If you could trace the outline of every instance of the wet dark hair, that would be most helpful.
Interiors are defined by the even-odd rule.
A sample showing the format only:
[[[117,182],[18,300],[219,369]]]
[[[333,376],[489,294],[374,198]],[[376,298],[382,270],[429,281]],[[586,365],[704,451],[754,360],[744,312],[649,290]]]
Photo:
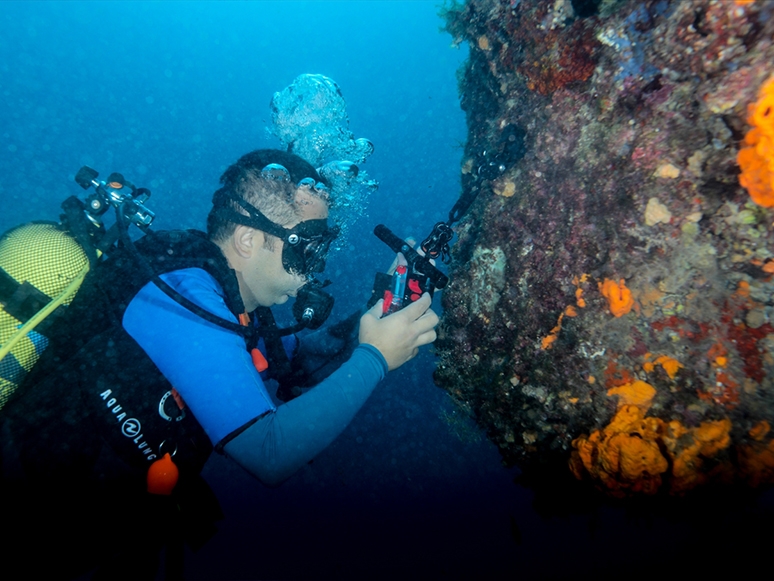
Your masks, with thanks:
[[[259,149],[244,155],[238,161],[227,168],[220,178],[221,188],[213,195],[213,206],[207,218],[207,232],[210,239],[216,242],[225,240],[233,234],[237,224],[222,217],[215,211],[221,201],[228,198],[224,193],[235,194],[255,207],[271,220],[283,226],[288,225],[298,214],[298,209],[295,203],[296,184],[304,178],[311,177],[317,182],[327,183],[318,173],[312,165],[297,155],[276,149]],[[291,178],[290,183],[260,178],[261,170],[270,164],[280,164],[288,170]],[[227,201],[231,208],[241,213],[245,213],[234,201]],[[272,242],[274,237],[267,236],[267,241]]]

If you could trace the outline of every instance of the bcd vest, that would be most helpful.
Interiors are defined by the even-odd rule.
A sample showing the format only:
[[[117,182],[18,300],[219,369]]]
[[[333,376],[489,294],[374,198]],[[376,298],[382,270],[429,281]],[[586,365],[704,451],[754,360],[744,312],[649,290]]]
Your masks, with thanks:
[[[88,470],[104,457],[106,447],[143,479],[150,464],[167,452],[171,453],[182,477],[198,474],[212,451],[212,444],[189,409],[180,408],[174,389],[140,347],[123,328],[121,321],[128,304],[152,276],[187,268],[201,268],[213,276],[224,290],[226,305],[235,316],[244,311],[236,278],[219,248],[200,232],[191,230],[151,232],[134,244],[146,262],[139,266],[136,257],[125,248],[118,248],[88,275],[75,299],[50,333],[50,345],[19,391],[20,396],[7,407],[14,419],[13,424],[23,466],[28,474],[43,477]]]

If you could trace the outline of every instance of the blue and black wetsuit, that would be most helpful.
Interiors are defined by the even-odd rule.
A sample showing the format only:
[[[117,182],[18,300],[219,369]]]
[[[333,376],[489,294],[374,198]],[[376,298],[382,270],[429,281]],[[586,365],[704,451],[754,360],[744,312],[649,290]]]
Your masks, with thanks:
[[[18,453],[25,472],[46,477],[73,464],[80,472],[106,441],[124,463],[141,469],[167,451],[176,451],[175,460],[183,470],[198,472],[211,449],[239,449],[235,438],[249,429],[255,444],[255,432],[265,431],[266,445],[252,451],[254,475],[274,485],[303,465],[339,434],[387,371],[386,362],[375,348],[365,345],[353,349],[354,337],[335,337],[318,330],[299,345],[295,337],[285,339],[285,347],[297,366],[313,371],[320,359],[351,352],[349,360],[303,397],[277,408],[264,385],[273,370],[257,372],[241,334],[199,317],[138,274],[134,258],[121,253],[99,266],[91,280],[81,291],[51,339],[51,347],[21,390],[19,401],[8,407],[5,424],[12,423],[10,433],[25,434],[11,454]],[[236,325],[242,305],[234,275],[217,247],[195,232],[161,232],[147,236],[136,244],[160,277],[180,294],[215,316]],[[43,446],[33,443],[37,438],[49,439]],[[179,401],[186,402],[183,410],[176,409]]]
[[[320,452],[343,430],[387,371],[387,365],[380,353],[370,345],[358,346],[342,366],[305,395],[279,407],[273,403],[264,382],[271,377],[272,369],[257,373],[242,337],[213,323],[206,322],[173,300],[153,284],[148,284],[133,298],[124,315],[123,328],[138,344],[182,397],[216,449],[238,454],[250,446],[251,472],[267,484],[278,484]],[[212,275],[201,269],[183,269],[161,276],[175,290],[209,312],[236,323],[237,319],[228,309],[223,299],[221,287]],[[284,340],[286,353],[311,374],[319,364],[319,359],[333,356],[347,349],[353,338],[335,338],[323,330],[309,336],[299,345],[294,335]],[[234,438],[248,430],[252,436],[243,443]]]

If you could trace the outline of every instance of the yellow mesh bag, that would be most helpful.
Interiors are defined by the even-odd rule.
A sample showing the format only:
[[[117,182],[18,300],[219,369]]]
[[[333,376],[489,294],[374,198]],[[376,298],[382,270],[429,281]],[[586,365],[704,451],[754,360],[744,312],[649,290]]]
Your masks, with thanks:
[[[0,409],[4,406],[28,371],[35,365],[47,343],[46,338],[34,331],[35,326],[59,305],[67,305],[72,301],[88,268],[88,258],[80,245],[57,225],[52,223],[30,223],[15,228],[5,233],[0,240],[0,267],[20,284],[27,282],[49,297],[53,301],[27,322],[23,322],[10,315],[0,305]]]

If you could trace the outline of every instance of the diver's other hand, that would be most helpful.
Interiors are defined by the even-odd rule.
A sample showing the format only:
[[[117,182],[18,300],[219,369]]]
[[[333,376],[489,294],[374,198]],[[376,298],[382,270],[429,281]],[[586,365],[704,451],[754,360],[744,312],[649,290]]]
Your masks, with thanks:
[[[428,293],[424,293],[421,298],[401,310],[381,318],[383,300],[379,300],[371,309],[364,314],[360,321],[359,340],[361,344],[370,344],[380,351],[387,363],[390,371],[396,369],[415,356],[422,345],[432,343],[436,338],[435,328],[440,320],[430,307],[432,300]]]

